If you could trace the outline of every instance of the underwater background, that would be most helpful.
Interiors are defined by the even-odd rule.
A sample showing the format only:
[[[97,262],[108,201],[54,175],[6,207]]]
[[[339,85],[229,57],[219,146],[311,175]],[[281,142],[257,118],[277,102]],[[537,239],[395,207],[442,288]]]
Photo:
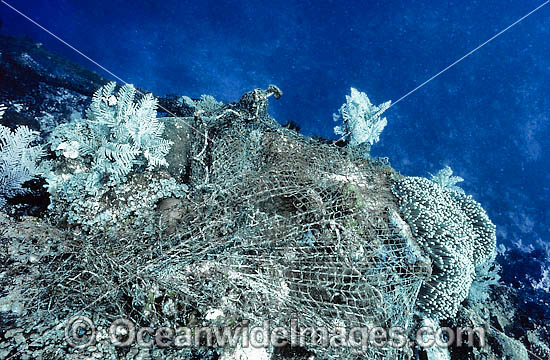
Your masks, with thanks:
[[[295,122],[305,135],[335,139],[332,116],[344,101],[351,86],[367,93],[374,104],[397,100],[538,6],[542,1],[322,1],[131,1],[40,1],[20,0],[9,3],[125,81],[157,95],[182,94],[195,98],[207,93],[224,102],[231,102],[250,89],[275,84],[283,90],[285,96],[270,105],[270,114],[281,123]],[[547,318],[550,287],[550,53],[550,5],[546,5],[413,93],[399,101],[385,113],[389,123],[371,154],[388,158],[395,169],[408,176],[430,176],[448,164],[456,174],[466,180],[460,185],[481,204],[496,225],[503,281],[523,290],[525,304]],[[2,35],[26,36],[50,49],[107,77],[111,76],[2,3],[0,9]]]

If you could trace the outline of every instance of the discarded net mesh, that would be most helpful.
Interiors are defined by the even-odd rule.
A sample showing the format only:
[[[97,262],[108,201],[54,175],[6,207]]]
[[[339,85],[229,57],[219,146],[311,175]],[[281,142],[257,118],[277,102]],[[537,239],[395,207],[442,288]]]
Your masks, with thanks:
[[[220,310],[226,319],[247,319],[257,324],[269,319],[272,327],[289,327],[292,319],[296,319],[301,327],[323,327],[327,329],[380,326],[386,328],[397,326],[408,329],[418,291],[427,271],[410,239],[406,239],[389,220],[391,213],[397,214],[397,206],[390,190],[390,178],[397,176],[390,168],[372,161],[352,160],[350,155],[340,148],[302,137],[287,129],[256,123],[249,123],[233,118],[231,123],[204,129],[208,136],[208,150],[204,152],[206,138],[197,138],[194,152],[204,157],[196,159],[191,176],[196,189],[185,203],[177,227],[181,238],[170,259],[155,267],[154,271],[166,287],[177,290],[204,313],[212,309]],[[379,348],[370,346],[359,350],[370,359],[399,358],[406,355],[391,347]],[[352,351],[345,348],[323,349],[325,355],[339,357]]]
[[[414,359],[412,342],[395,349],[391,341],[379,347],[364,340],[373,340],[363,330],[399,328],[406,330],[418,328],[420,317],[428,315],[434,320],[453,317],[471,285],[474,264],[491,256],[495,248],[494,227],[479,204],[427,179],[401,177],[381,160],[363,159],[357,148],[330,145],[283,128],[267,115],[267,98],[282,93],[272,85],[266,91],[257,89],[245,94],[238,103],[224,105],[204,96],[198,109],[190,99],[194,117],[162,119],[174,145],[167,159],[170,167],[150,171],[137,168],[121,185],[103,189],[102,195],[78,198],[79,220],[67,223],[65,204],[59,203],[48,219],[66,231],[28,219],[19,224],[0,216],[0,246],[9,257],[7,275],[0,279],[10,294],[0,300],[12,302],[11,309],[28,312],[14,320],[14,328],[33,329],[31,336],[47,340],[48,351],[57,352],[67,343],[58,320],[78,314],[90,315],[95,324],[108,327],[112,320],[124,317],[141,327],[236,327],[248,320],[251,325],[287,329],[287,334],[275,333],[282,340],[295,341],[288,333],[294,324],[310,333],[298,341],[322,359],[349,359],[358,356],[368,359]],[[133,350],[116,347],[103,336],[99,338],[100,358],[124,357]],[[310,328],[330,332],[329,339],[344,333],[336,342],[325,343],[324,333],[311,334]],[[81,169],[69,160],[57,160],[61,169]],[[176,358],[197,358],[182,355],[186,349],[165,349]],[[352,344],[343,344],[355,328]],[[211,356],[226,350],[208,348]],[[205,345],[202,337],[196,345]]]

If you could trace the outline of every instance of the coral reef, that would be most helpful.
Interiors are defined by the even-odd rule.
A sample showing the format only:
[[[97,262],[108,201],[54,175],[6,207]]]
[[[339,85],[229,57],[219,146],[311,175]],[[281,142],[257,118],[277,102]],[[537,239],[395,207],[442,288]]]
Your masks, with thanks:
[[[493,262],[496,244],[495,227],[479,204],[472,199],[424,178],[408,177],[397,182],[392,192],[399,198],[400,209],[411,228],[412,233],[432,260],[434,269],[430,278],[423,287],[419,296],[419,307],[426,316],[441,319],[451,318],[455,315],[461,302],[466,298],[475,275],[475,267],[486,262]]]
[[[15,220],[0,212],[0,323],[6,331],[1,335],[0,357],[24,358],[185,359],[229,359],[241,356],[281,359],[401,359],[438,358],[454,359],[525,358],[527,351],[546,354],[545,329],[533,327],[525,336],[517,335],[516,299],[510,289],[499,284],[494,263],[495,229],[481,205],[455,187],[459,179],[446,167],[432,179],[403,177],[382,161],[355,156],[356,145],[375,143],[386,121],[379,116],[388,104],[373,107],[365,96],[353,92],[341,114],[361,114],[363,121],[377,121],[366,139],[360,137],[344,146],[309,138],[281,126],[267,112],[269,98],[279,98],[283,93],[275,86],[249,91],[236,102],[224,104],[207,95],[195,100],[180,96],[158,100],[178,116],[156,118],[156,101],[150,94],[135,102],[133,88],[125,86],[115,93],[114,83],[86,96],[91,104],[86,119],[74,113],[71,121],[56,119],[58,128],[48,125],[52,165],[47,177],[53,206],[42,218],[24,217]],[[252,326],[268,321],[274,327],[284,327],[296,319],[303,328],[321,327],[336,339],[327,347],[310,337],[295,347],[269,347],[255,351],[239,346],[208,345],[207,337],[198,336],[198,346],[114,345],[109,334],[110,324],[123,316],[140,328],[186,328],[223,326],[242,333],[244,320]],[[455,344],[447,348],[424,349],[412,342],[414,333],[421,324],[452,326],[487,326],[488,343],[465,347]],[[406,329],[401,347],[366,344],[343,346],[337,331],[357,326]],[[70,345],[67,327],[84,316],[95,325],[75,338],[80,343]],[[289,335],[277,334],[278,342],[291,340]],[[123,144],[130,157],[120,156]]]

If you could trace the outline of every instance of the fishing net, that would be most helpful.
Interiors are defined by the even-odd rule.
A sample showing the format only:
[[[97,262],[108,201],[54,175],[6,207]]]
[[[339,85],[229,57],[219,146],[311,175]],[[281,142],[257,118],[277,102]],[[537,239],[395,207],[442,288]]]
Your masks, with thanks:
[[[427,266],[420,261],[421,256],[410,237],[404,236],[396,221],[398,205],[390,190],[392,179],[398,176],[392,169],[377,161],[357,159],[341,148],[298,135],[294,131],[264,123],[249,122],[233,117],[230,122],[202,128],[207,136],[196,139],[191,177],[196,189],[184,203],[182,212],[177,221],[182,238],[171,258],[154,268],[166,287],[175,288],[204,313],[217,309],[227,319],[248,319],[253,325],[269,321],[271,327],[290,327],[291,321],[296,319],[300,327],[323,328],[331,332],[338,328],[400,327],[408,330],[419,288],[427,273]],[[338,358],[356,353],[371,359],[398,359],[407,356],[400,350],[387,346],[381,348],[370,346],[359,347],[334,346],[321,349],[324,356]],[[322,346],[312,338],[305,343],[310,347]]]

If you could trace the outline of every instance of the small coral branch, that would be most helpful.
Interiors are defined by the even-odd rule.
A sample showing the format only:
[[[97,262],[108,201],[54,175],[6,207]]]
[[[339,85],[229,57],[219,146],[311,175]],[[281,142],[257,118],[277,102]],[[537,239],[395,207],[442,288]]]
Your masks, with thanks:
[[[350,146],[358,146],[364,144],[370,146],[379,141],[379,136],[387,124],[386,117],[380,118],[381,114],[389,108],[391,102],[388,101],[378,106],[373,105],[366,94],[351,87],[351,94],[346,96],[346,103],[342,105],[339,110],[339,114],[334,114],[334,121],[342,120],[343,124],[334,128],[335,135],[339,135],[348,140]]]
[[[4,207],[7,198],[26,193],[28,191],[22,187],[24,183],[32,179],[40,173],[38,164],[41,158],[44,154],[41,146],[33,146],[31,145],[39,139],[39,133],[30,129],[25,126],[20,126],[14,131],[5,126],[0,125],[0,207]],[[0,105],[0,120],[6,109],[5,105]]]

